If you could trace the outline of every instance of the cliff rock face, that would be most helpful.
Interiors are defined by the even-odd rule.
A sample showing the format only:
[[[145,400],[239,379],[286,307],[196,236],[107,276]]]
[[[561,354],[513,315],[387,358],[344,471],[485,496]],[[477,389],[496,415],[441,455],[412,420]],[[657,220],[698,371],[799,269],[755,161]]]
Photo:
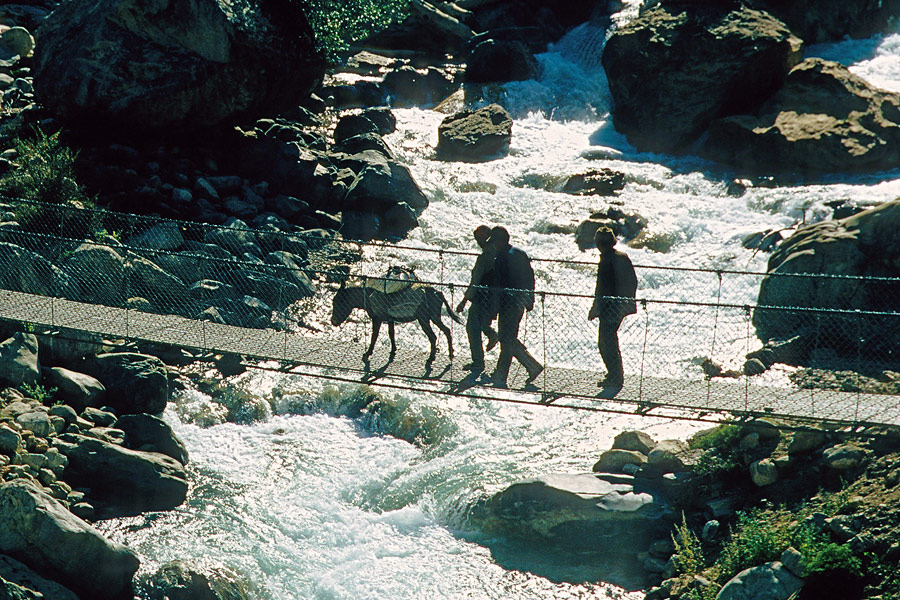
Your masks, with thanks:
[[[846,36],[863,37],[888,30],[900,9],[900,2],[894,0],[751,0],[750,4],[755,8],[769,12],[786,23],[795,34],[809,44],[839,40]]]
[[[710,126],[710,136],[702,151],[708,156],[747,171],[794,171],[820,173],[859,171],[874,171],[894,168],[900,160],[900,94],[877,89],[838,63],[815,58],[805,60],[790,71],[782,88],[760,111],[760,116],[748,115],[733,116],[717,121]]]
[[[727,3],[703,4],[670,4],[654,7],[615,32],[607,43],[602,58],[613,100],[613,125],[639,150],[663,152],[684,152],[705,130],[711,121],[722,116],[754,112],[780,87],[787,72],[801,60],[802,42],[780,21],[766,13]]]
[[[303,14],[286,0],[197,0],[189,3],[172,0],[102,0],[90,3],[64,2],[50,15],[38,32],[39,43],[35,53],[35,89],[42,103],[72,124],[96,123],[130,129],[149,130],[178,127],[201,127],[213,125],[240,111],[276,110],[294,106],[321,79],[324,63],[314,49],[313,34]]]

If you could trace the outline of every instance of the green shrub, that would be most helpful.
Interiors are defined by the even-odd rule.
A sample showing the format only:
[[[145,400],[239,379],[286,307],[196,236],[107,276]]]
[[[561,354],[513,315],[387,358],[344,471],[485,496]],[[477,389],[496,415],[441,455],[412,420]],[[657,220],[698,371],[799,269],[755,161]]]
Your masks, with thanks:
[[[723,424],[710,429],[698,432],[687,441],[690,448],[707,450],[716,449],[731,450],[738,444],[741,438],[742,432],[741,426],[734,424]]]
[[[698,574],[705,568],[705,562],[700,541],[687,525],[684,513],[682,513],[682,523],[676,527],[676,531],[672,536],[676,551],[676,564],[679,573],[690,574]]]
[[[36,127],[30,137],[17,137],[14,142],[14,147],[18,154],[17,166],[0,180],[0,191],[22,200],[55,204],[66,204],[87,201],[82,188],[76,181],[74,165],[77,153],[60,142],[58,133],[48,134]]]
[[[723,548],[717,562],[719,581],[726,581],[742,570],[760,565],[767,562],[778,560],[785,549],[791,545],[793,531],[796,527],[796,522],[791,520],[791,515],[782,509],[777,511],[754,509],[748,512],[739,512],[736,524],[728,541]]]
[[[23,382],[19,387],[19,390],[27,397],[36,400],[42,404],[51,399],[57,391],[56,387],[47,388],[39,384],[31,385]]]
[[[830,571],[841,570],[856,576],[862,575],[863,571],[862,561],[851,549],[847,544],[824,543],[808,549],[804,555],[806,570],[808,575]]]
[[[331,60],[335,60],[336,54],[347,49],[352,42],[364,39],[384,29],[392,23],[403,19],[408,13],[409,0],[300,0],[315,35],[317,45]]]

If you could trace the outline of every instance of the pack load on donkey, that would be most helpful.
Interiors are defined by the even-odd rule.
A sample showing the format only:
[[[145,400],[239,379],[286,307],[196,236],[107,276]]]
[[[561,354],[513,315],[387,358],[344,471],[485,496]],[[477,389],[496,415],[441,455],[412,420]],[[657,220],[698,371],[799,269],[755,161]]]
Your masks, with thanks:
[[[387,322],[392,356],[397,352],[394,334],[394,323],[418,321],[429,340],[430,346],[429,363],[436,357],[436,336],[431,327],[432,323],[445,333],[448,344],[448,354],[452,359],[453,353],[451,331],[442,321],[441,310],[444,306],[453,320],[460,323],[442,293],[431,286],[419,281],[412,270],[400,267],[390,267],[384,277],[363,277],[361,283],[342,284],[336,293],[333,301],[332,324],[338,326],[346,320],[354,308],[364,309],[372,321],[373,328],[370,344],[363,357],[371,356],[382,323]]]

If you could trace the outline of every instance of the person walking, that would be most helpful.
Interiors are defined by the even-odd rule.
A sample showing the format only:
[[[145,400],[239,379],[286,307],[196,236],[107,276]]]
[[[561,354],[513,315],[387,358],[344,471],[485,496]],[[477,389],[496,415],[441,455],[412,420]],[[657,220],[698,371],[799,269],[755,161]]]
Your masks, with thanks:
[[[465,291],[464,296],[456,308],[456,313],[462,313],[467,302],[471,302],[466,321],[466,331],[471,353],[472,361],[462,367],[476,374],[483,372],[485,366],[484,355],[485,350],[482,346],[482,333],[489,339],[486,350],[490,351],[498,340],[498,334],[489,326],[497,315],[496,295],[491,290],[492,279],[496,250],[489,242],[491,228],[485,225],[480,225],[473,232],[475,240],[482,251],[476,260],[471,273],[470,283]]]
[[[607,375],[597,383],[601,386],[621,386],[624,382],[624,374],[618,338],[618,330],[624,318],[628,315],[636,313],[636,300],[637,280],[634,268],[629,257],[624,252],[614,249],[616,238],[610,227],[600,226],[595,235],[595,242],[600,254],[593,305],[588,313],[588,320],[599,319],[598,349],[607,371]]]
[[[529,257],[523,250],[510,246],[510,236],[505,228],[498,226],[491,229],[490,240],[496,251],[493,273],[493,284],[497,295],[498,311],[498,329],[500,348],[500,356],[491,378],[495,387],[506,387],[512,359],[516,358],[526,369],[528,373],[527,383],[531,383],[543,370],[543,366],[532,356],[518,339],[520,323],[525,311],[533,309],[535,284],[533,271]]]

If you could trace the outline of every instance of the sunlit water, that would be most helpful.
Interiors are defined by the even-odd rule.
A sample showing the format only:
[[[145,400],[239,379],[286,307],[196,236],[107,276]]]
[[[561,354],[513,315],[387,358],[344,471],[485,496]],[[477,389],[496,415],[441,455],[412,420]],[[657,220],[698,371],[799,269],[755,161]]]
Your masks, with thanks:
[[[245,574],[259,587],[261,597],[279,599],[641,598],[598,581],[598,566],[545,547],[536,549],[483,532],[469,515],[471,505],[518,479],[545,473],[587,471],[619,430],[640,427],[658,438],[683,437],[700,426],[690,423],[504,404],[426,394],[383,393],[383,410],[368,416],[346,417],[357,385],[326,386],[321,381],[257,372],[242,376],[236,382],[265,399],[263,417],[242,425],[223,422],[225,410],[197,391],[180,395],[165,414],[190,451],[192,488],[188,501],[177,510],[99,524],[112,537],[128,544],[141,555],[143,573],[175,558],[226,563]],[[596,42],[598,31],[582,27],[539,58],[542,69],[540,80],[506,85],[501,99],[516,119],[510,156],[483,164],[441,163],[432,158],[442,113],[417,109],[396,110],[399,130],[386,139],[432,200],[405,246],[472,250],[471,229],[478,223],[507,225],[514,242],[536,258],[596,261],[596,252],[580,253],[570,229],[609,200],[570,196],[558,192],[567,176],[604,166],[627,173],[628,183],[618,197],[625,210],[645,216],[650,230],[673,241],[669,252],[627,249],[638,269],[642,296],[658,299],[691,300],[716,294],[715,282],[699,282],[695,275],[653,270],[655,266],[764,271],[767,256],[740,246],[745,234],[828,218],[827,201],[844,200],[866,205],[900,196],[900,172],[839,180],[826,184],[751,189],[738,198],[726,193],[731,173],[704,161],[638,153],[610,127],[608,92],[602,70],[579,49]],[[812,47],[807,53],[851,64],[854,71],[881,87],[900,91],[900,35]],[[649,359],[663,375],[696,376],[689,315],[668,312],[654,318],[653,330],[667,333],[650,338]],[[569,358],[556,357],[561,364],[598,365],[588,323],[568,317],[565,330],[551,326],[549,335]],[[591,294],[594,273],[589,264],[577,270],[536,262],[539,287]],[[420,278],[465,282],[470,258],[419,256],[415,265]],[[622,328],[626,365],[634,368],[645,325],[635,317]],[[753,303],[758,281],[735,279],[723,292],[731,302]],[[744,348],[737,334],[720,345],[722,361],[738,360]],[[399,326],[398,343],[423,345],[423,336],[414,326]]]

